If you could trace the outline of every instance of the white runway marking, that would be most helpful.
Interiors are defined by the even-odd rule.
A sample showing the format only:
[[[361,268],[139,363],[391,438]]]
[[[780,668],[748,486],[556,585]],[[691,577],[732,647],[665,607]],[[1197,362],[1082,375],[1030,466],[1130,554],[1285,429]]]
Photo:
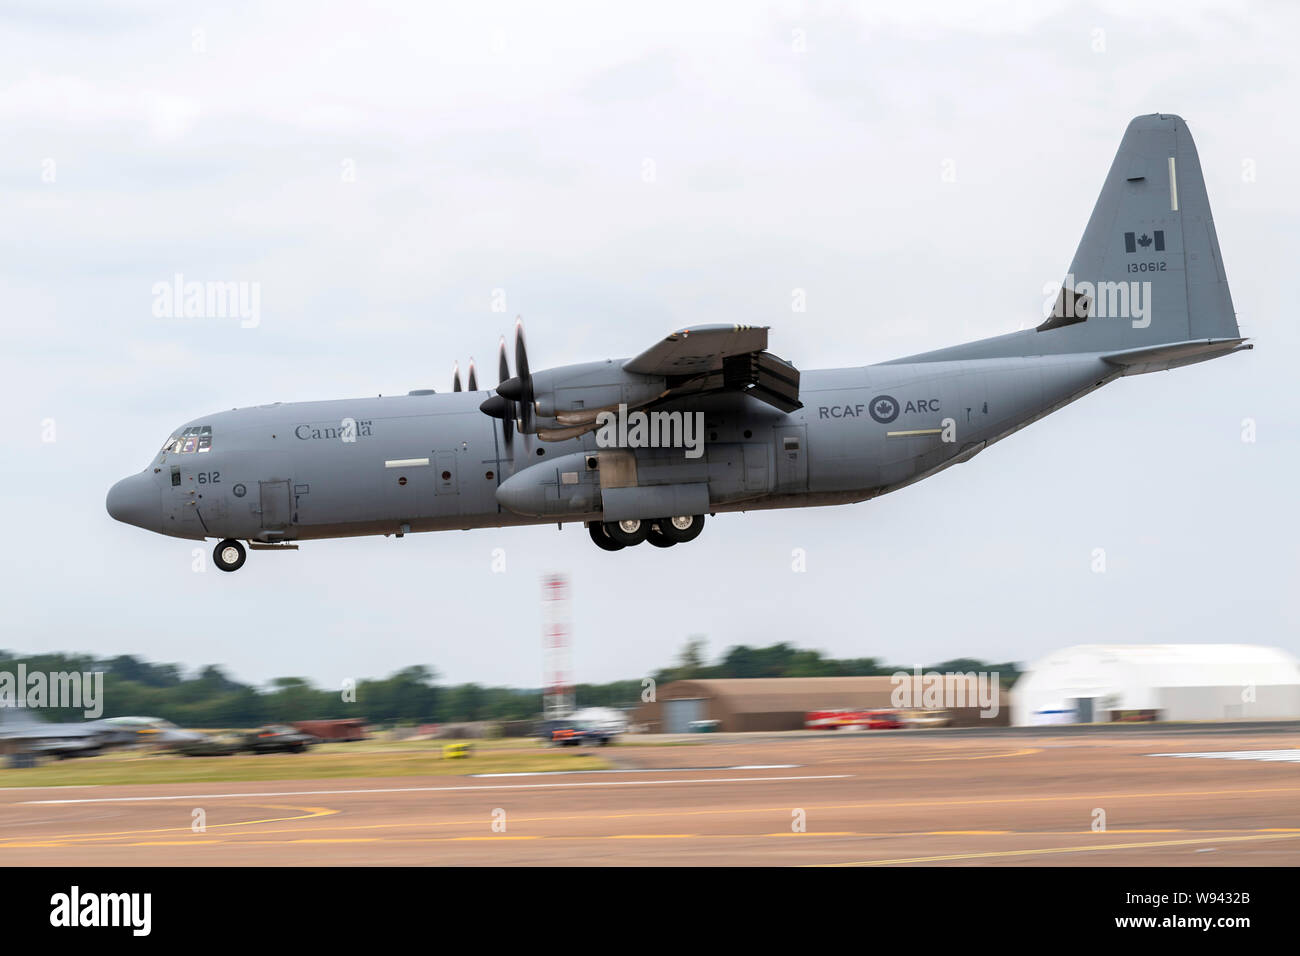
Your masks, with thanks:
[[[22,801],[27,805],[47,805],[113,803],[208,799],[370,794],[504,790],[591,787],[639,786],[749,782],[807,781],[849,778],[852,774],[834,774],[830,775],[795,775],[789,776],[663,780],[595,781],[564,783],[469,785],[438,787],[420,787],[261,792],[140,796]]]
[[[1148,754],[1149,756],[1170,757],[1211,758],[1221,759],[1300,763],[1300,749],[1247,751],[1227,752],[1197,752]]]
[[[800,765],[788,764],[784,765],[751,765],[702,767],[660,768],[617,768],[593,770],[549,771],[483,773],[467,775],[476,778],[506,778],[536,776],[555,776],[585,774],[615,774],[638,773],[748,771],[784,769],[797,769]]]

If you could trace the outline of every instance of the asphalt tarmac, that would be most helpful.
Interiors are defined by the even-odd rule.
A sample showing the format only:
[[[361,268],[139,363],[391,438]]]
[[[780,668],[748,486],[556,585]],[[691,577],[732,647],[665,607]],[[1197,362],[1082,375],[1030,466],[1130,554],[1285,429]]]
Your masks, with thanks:
[[[1066,734],[1045,732],[969,737],[878,731],[822,735],[733,736],[685,746],[614,746],[602,752],[618,770],[498,776],[351,778],[226,783],[0,789],[0,865],[55,865],[841,865],[874,866],[943,865],[1297,865],[1300,861],[1300,745],[1295,733]]]

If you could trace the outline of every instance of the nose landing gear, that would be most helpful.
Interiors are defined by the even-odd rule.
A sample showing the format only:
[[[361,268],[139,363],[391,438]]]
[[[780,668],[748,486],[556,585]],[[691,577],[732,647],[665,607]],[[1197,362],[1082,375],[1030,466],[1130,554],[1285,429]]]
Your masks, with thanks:
[[[232,539],[225,539],[217,544],[213,553],[213,559],[216,566],[222,571],[231,572],[238,570],[245,562],[247,556],[245,548],[239,541]]]

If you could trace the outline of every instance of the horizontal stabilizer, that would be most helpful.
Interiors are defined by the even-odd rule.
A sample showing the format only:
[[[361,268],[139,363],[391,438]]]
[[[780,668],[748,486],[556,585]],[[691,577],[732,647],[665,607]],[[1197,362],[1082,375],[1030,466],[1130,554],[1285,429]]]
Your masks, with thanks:
[[[1211,359],[1237,351],[1253,349],[1253,345],[1242,338],[1223,338],[1188,341],[1125,350],[1101,356],[1107,363],[1124,368],[1125,375],[1167,370]]]

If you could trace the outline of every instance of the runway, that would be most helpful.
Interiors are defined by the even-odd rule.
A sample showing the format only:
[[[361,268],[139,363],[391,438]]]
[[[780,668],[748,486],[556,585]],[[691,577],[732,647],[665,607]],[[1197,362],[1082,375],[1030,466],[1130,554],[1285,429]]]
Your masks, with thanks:
[[[681,746],[617,746],[605,752],[618,769],[604,772],[293,780],[230,783],[30,788],[0,790],[0,863],[7,865],[797,865],[892,866],[925,865],[1295,865],[1300,862],[1300,787],[1289,734],[1021,734],[1011,738],[866,732],[813,738],[797,734],[715,740]]]

